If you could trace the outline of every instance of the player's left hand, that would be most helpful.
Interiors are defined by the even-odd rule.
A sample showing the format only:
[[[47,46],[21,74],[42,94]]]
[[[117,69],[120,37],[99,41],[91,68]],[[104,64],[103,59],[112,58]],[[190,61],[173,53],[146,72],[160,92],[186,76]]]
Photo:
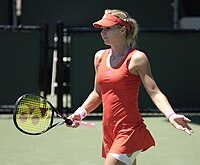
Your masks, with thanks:
[[[190,134],[194,132],[192,129],[187,123],[188,123],[192,121],[183,115],[175,114],[173,114],[169,119],[170,123],[176,128],[180,130],[185,131],[187,134],[192,135]]]

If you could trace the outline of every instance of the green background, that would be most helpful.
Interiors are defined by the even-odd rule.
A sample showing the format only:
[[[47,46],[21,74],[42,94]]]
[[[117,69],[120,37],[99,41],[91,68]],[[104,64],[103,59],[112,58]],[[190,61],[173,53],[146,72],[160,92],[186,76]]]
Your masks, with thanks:
[[[15,127],[11,119],[4,119],[0,119],[0,128],[1,132],[0,141],[0,164],[5,165],[23,165],[21,164],[33,165],[37,164],[48,165],[102,165],[104,160],[101,157],[101,121],[91,121],[96,123],[96,128],[92,129],[81,127],[74,129],[63,126],[58,127],[44,134],[37,136],[26,135],[18,131]],[[196,165],[200,164],[199,154],[200,150],[200,143],[199,138],[200,136],[199,117],[190,117],[193,121],[190,125],[193,129],[195,133],[190,136],[183,132],[175,129],[170,124],[164,117],[144,117],[145,122],[153,136],[156,142],[156,147],[153,147],[143,153],[140,154],[137,161],[139,165],[146,165],[150,164],[155,165],[187,165],[189,164]]]
[[[193,32],[172,32],[168,31],[173,25],[172,1],[164,0],[155,0],[151,1],[141,0],[110,0],[96,1],[84,0],[86,1],[78,0],[73,1],[59,0],[45,0],[41,1],[37,0],[27,0],[23,2],[23,7],[21,21],[23,25],[36,25],[43,26],[45,22],[49,23],[49,46],[53,46],[53,38],[55,31],[57,20],[63,20],[65,27],[92,27],[92,22],[102,17],[103,13],[106,8],[119,8],[128,11],[131,15],[135,17],[139,24],[141,31],[138,37],[137,48],[145,52],[150,60],[154,77],[159,86],[163,92],[168,98],[174,108],[192,110],[200,108],[200,103],[198,95],[200,92],[199,86],[200,82],[199,66],[200,56],[199,46],[200,40],[200,35],[199,31]],[[22,32],[5,32],[0,31],[0,54],[1,58],[0,63],[1,82],[0,89],[1,93],[0,98],[0,105],[9,104],[13,104],[21,94],[30,92],[39,93],[39,68],[41,52],[41,35],[37,32],[26,33]],[[71,42],[69,46],[69,55],[72,59],[71,64],[71,82],[72,108],[73,110],[82,103],[93,88],[93,81],[94,75],[93,60],[95,52],[105,47],[98,33],[77,33],[72,35]],[[9,23],[8,10],[8,5],[6,0],[0,1],[0,24],[6,25]],[[142,86],[140,94],[140,101],[139,105],[141,109],[150,108],[155,108]],[[48,50],[48,71],[51,71],[52,55],[52,50]],[[51,73],[49,72],[47,87],[50,91],[50,79]],[[180,16],[184,14],[180,4]],[[145,32],[144,29],[149,30]]]

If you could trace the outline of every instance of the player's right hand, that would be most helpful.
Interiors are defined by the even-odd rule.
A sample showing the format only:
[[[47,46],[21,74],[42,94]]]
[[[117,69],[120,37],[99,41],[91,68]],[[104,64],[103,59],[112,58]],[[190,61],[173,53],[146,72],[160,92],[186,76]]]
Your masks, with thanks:
[[[69,127],[76,128],[80,126],[80,123],[81,119],[80,114],[79,114],[75,112],[76,113],[74,113],[67,118],[71,120],[72,120],[73,124],[72,122],[72,125],[68,125],[66,122],[66,126]]]

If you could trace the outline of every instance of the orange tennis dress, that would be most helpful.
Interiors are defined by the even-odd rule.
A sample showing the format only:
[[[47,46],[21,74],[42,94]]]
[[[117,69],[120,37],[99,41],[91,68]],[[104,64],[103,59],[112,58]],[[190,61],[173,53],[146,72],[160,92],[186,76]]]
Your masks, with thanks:
[[[130,154],[136,151],[140,150],[144,151],[151,147],[155,145],[155,142],[149,131],[147,129],[141,116],[139,112],[138,105],[138,95],[141,82],[140,77],[132,74],[129,72],[128,67],[131,57],[135,53],[134,49],[129,50],[127,54],[116,67],[108,67],[107,62],[108,57],[111,50],[108,49],[103,52],[102,56],[99,61],[97,67],[97,82],[101,91],[103,108],[102,133],[103,131],[102,148],[102,156],[106,157],[107,153]]]

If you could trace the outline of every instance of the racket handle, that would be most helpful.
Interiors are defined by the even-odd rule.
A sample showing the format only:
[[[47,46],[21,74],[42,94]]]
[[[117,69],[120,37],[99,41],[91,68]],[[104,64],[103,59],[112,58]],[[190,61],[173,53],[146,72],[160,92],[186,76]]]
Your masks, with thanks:
[[[95,127],[95,123],[89,122],[79,121],[75,120],[73,123],[72,120],[68,119],[65,119],[65,123],[69,124],[67,125],[72,125],[72,124],[77,122],[81,125],[79,126],[83,126],[89,128],[94,128]],[[63,121],[63,123],[64,123],[64,122]]]
[[[71,126],[73,124],[72,120],[68,119],[65,119],[65,123]]]

